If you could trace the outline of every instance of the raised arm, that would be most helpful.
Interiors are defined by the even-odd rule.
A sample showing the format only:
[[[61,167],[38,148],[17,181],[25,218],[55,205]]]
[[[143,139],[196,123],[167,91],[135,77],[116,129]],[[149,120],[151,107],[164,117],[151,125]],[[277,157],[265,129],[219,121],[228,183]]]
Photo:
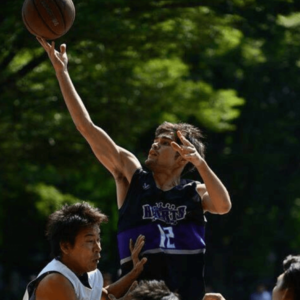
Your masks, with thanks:
[[[182,146],[172,141],[172,147],[187,161],[192,163],[196,167],[204,182],[204,184],[198,184],[197,190],[202,199],[202,204],[204,211],[208,211],[212,213],[219,214],[224,214],[230,211],[231,207],[231,202],[229,194],[226,188],[221,181],[208,165],[207,163],[201,156],[194,146],[182,135],[180,131],[178,131],[177,134],[182,143]]]
[[[116,180],[121,177],[125,177],[129,183],[135,170],[141,166],[138,160],[133,154],[117,145],[108,135],[104,130],[93,123],[87,110],[84,104],[76,90],[69,75],[67,66],[68,64],[68,60],[65,43],[60,46],[60,51],[55,50],[55,45],[53,41],[51,45],[42,38],[38,37],[36,38],[46,51],[55,70],[62,94],[68,109],[74,122],[76,127],[88,142],[99,161],[112,173]]]
[[[131,255],[133,263],[133,269],[129,273],[122,277],[117,281],[104,288],[103,293],[105,297],[106,294],[107,298],[110,293],[116,298],[124,296],[128,290],[139,276],[144,268],[144,264],[148,261],[145,257],[140,260],[139,256],[140,252],[143,247],[145,243],[145,236],[139,235],[134,245],[132,240],[130,240],[130,246]]]

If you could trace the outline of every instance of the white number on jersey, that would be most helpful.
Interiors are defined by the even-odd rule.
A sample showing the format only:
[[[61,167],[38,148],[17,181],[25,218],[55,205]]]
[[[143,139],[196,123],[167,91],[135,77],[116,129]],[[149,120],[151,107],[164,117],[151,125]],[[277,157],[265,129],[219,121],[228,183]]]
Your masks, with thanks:
[[[158,227],[160,232],[160,247],[165,248],[175,248],[175,246],[173,242],[172,244],[170,238],[174,238],[173,228],[171,227],[161,227],[158,223]]]

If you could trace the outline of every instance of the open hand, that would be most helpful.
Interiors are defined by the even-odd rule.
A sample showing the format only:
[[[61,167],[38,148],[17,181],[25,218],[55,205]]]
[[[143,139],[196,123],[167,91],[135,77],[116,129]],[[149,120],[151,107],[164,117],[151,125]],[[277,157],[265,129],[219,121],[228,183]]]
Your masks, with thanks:
[[[145,238],[143,235],[139,235],[134,244],[131,238],[129,246],[133,263],[133,268],[139,275],[143,270],[144,265],[147,261],[147,258],[142,258],[140,261],[139,255],[145,243]]]
[[[56,71],[56,72],[61,71],[67,70],[68,59],[66,51],[66,44],[62,44],[60,47],[60,52],[56,50],[55,49],[55,44],[54,40],[50,45],[44,38],[36,36],[38,37],[36,37],[38,41],[45,50],[47,53],[53,66]]]
[[[180,146],[178,143],[174,142],[171,143],[172,148],[180,154],[183,158],[189,162],[191,162],[195,167],[200,166],[200,165],[204,160],[193,144],[186,139],[182,134],[180,131],[176,131],[177,135],[182,144]]]

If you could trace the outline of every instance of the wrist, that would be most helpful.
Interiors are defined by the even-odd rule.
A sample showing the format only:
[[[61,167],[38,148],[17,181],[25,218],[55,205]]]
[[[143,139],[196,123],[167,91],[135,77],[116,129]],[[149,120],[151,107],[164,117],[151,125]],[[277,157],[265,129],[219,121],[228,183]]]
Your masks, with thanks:
[[[206,166],[207,165],[204,159],[201,158],[193,165],[199,170]]]
[[[138,278],[142,271],[142,268],[133,267],[132,269],[128,274],[130,278],[130,279],[134,280]]]
[[[60,77],[58,76],[64,75],[68,73],[68,70],[65,68],[61,69],[57,69],[57,71],[55,68],[56,76]]]

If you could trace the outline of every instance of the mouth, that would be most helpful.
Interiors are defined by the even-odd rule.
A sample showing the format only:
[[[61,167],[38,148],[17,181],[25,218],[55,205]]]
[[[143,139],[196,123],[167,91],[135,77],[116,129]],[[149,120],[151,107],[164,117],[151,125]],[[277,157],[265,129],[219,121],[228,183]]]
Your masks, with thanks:
[[[94,262],[99,263],[99,261],[101,257],[100,255],[99,257],[97,257],[94,259],[93,260]]]
[[[148,156],[157,156],[157,152],[155,150],[151,149],[149,152]]]

